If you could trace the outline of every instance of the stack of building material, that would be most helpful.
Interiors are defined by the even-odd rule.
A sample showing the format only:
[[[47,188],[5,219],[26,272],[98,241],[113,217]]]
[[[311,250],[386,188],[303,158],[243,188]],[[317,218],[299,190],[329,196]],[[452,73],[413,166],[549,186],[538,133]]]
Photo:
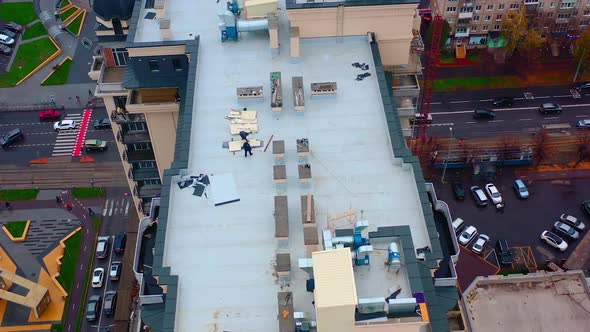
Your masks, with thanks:
[[[240,111],[231,109],[229,116],[224,117],[230,121],[230,133],[233,135],[238,135],[241,131],[245,131],[249,133],[258,133],[257,111],[250,111],[246,110]]]

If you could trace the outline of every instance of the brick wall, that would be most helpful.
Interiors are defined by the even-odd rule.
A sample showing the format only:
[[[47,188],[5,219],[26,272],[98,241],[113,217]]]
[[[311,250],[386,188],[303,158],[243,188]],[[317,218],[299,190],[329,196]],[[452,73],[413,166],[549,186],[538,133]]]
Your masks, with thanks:
[[[115,62],[113,52],[111,48],[103,48],[103,56],[105,60],[108,67],[113,67],[116,65]]]

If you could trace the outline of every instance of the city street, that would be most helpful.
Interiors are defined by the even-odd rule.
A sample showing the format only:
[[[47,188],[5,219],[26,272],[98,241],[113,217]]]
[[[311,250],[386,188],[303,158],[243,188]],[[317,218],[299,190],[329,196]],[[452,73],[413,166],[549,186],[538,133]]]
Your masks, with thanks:
[[[70,155],[73,151],[79,131],[79,126],[74,130],[65,130],[58,133],[53,129],[53,120],[40,121],[37,111],[19,111],[15,112],[0,112],[0,136],[15,128],[19,128],[23,131],[25,139],[1,151],[3,164],[10,164],[22,166],[27,165],[30,160],[48,157]],[[88,129],[86,131],[86,139],[100,139],[106,141],[110,148],[102,152],[93,152],[88,154],[98,162],[120,161],[111,129],[94,129],[93,125],[95,120],[108,117],[105,108],[93,109]],[[61,119],[67,119],[79,122],[82,117],[84,109],[69,109],[65,111],[60,111]],[[83,155],[87,154],[84,150]]]
[[[431,110],[433,121],[426,132],[429,137],[451,137],[451,126],[453,137],[466,139],[485,136],[526,134],[535,132],[548,125],[547,129],[576,131],[575,122],[584,119],[590,119],[590,93],[583,92],[581,98],[575,100],[569,91],[570,87],[563,87],[548,88],[489,90],[483,91],[446,93],[434,95]],[[560,114],[553,114],[543,115],[537,110],[540,105],[549,102],[553,102],[562,105],[564,111]],[[477,120],[472,118],[473,110],[482,108],[493,109],[496,113],[496,117],[492,120]],[[503,97],[514,97],[514,105],[509,107],[496,107],[491,104],[492,98]],[[526,92],[531,93],[525,97]]]

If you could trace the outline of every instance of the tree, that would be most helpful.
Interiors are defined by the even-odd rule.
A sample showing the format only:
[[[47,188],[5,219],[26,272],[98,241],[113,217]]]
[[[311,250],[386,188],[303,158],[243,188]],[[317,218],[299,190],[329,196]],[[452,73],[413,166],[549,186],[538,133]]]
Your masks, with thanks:
[[[449,24],[446,20],[444,20],[443,25],[443,30],[441,36],[440,49],[441,51],[445,49],[445,46],[450,34],[451,30],[452,30]],[[431,22],[428,27],[426,34],[426,38],[425,42],[428,47],[429,48],[430,48],[431,40],[432,40],[433,28],[434,24]]]
[[[582,73],[590,68],[590,29],[586,29],[580,36],[576,41],[574,51],[574,57],[577,65],[581,60],[580,72]]]
[[[502,162],[502,166],[504,166],[506,160],[511,159],[520,155],[520,143],[517,138],[510,135],[502,136],[500,143],[499,156]]]
[[[517,11],[512,11],[505,14],[502,18],[502,27],[501,25],[500,35],[506,39],[506,45],[505,47],[507,56],[511,56],[513,54],[522,38],[526,35],[527,31],[528,23],[527,18],[525,14],[525,6],[522,6],[521,10]]]
[[[583,131],[577,135],[576,144],[578,158],[575,163],[573,167],[575,168],[582,162],[590,157],[590,136],[587,132]]]
[[[548,143],[549,137],[546,131],[542,129],[535,134],[532,149],[533,147],[533,158],[535,167],[539,166],[542,161],[549,157],[550,153]]]
[[[523,39],[522,43],[518,45],[518,49],[522,51],[526,55],[529,60],[532,60],[537,57],[541,54],[540,50],[545,42],[545,40],[538,31],[533,29],[529,29]]]

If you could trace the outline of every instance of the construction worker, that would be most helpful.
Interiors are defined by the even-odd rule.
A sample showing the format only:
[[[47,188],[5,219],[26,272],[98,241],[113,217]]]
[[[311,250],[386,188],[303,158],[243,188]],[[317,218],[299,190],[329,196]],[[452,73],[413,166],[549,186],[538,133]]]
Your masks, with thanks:
[[[249,141],[245,141],[242,147],[244,149],[245,153],[245,157],[247,157],[249,152],[250,156],[252,156],[253,155],[251,146],[250,145],[248,142]]]
[[[249,134],[250,133],[245,131],[241,131],[240,130],[239,135],[242,138],[240,139],[247,141],[245,142],[249,142],[249,139],[248,141],[247,137]]]

